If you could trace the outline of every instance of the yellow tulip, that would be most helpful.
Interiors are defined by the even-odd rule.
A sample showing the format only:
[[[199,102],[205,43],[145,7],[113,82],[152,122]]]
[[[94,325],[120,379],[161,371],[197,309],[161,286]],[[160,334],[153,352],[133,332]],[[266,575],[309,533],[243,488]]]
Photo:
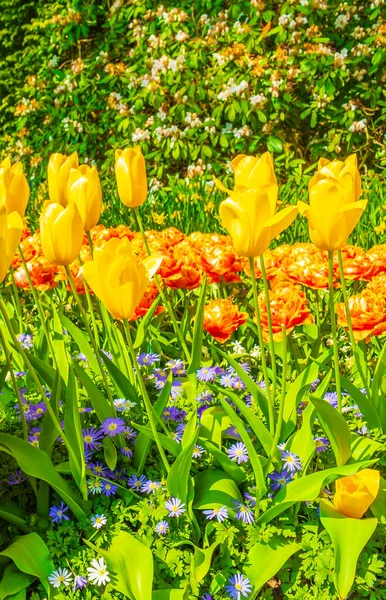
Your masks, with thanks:
[[[254,257],[262,255],[268,248],[271,240],[277,236],[293,222],[297,214],[297,208],[292,205],[275,214],[277,198],[277,187],[274,183],[255,189],[251,189],[241,192],[234,192],[231,197],[221,203],[219,210],[222,223],[232,237],[233,244],[236,252],[245,257]]]
[[[78,169],[78,156],[76,151],[68,157],[59,153],[55,153],[50,156],[48,167],[48,181],[49,197],[51,202],[61,204],[64,208],[68,202],[67,196],[68,186],[68,180],[71,169]]]
[[[6,158],[0,165],[0,207],[4,206],[9,214],[15,211],[19,213],[22,218],[24,216],[30,193],[30,189],[26,178],[23,172],[23,166],[21,162],[17,162],[12,165],[10,159]]]
[[[6,208],[4,206],[0,208],[0,281],[1,283],[4,279],[15,255],[19,243],[23,228],[23,219],[17,211],[7,214]]]
[[[86,165],[82,165],[75,169],[71,169],[68,180],[67,200],[75,203],[81,216],[85,231],[90,231],[99,221],[102,205],[102,194],[100,182],[96,166],[90,167]]]
[[[234,191],[227,189],[219,180],[215,179],[216,186],[227,193],[232,198],[234,194],[247,189],[258,189],[263,186],[270,185],[277,187],[277,181],[274,169],[272,155],[268,152],[266,152],[259,157],[244,155],[240,155],[231,161],[231,165],[234,171],[235,189]]]
[[[367,200],[352,200],[356,195],[354,181],[351,175],[343,176],[340,180],[318,173],[310,182],[309,190],[310,204],[308,205],[303,202],[298,202],[298,208],[300,213],[308,218],[310,238],[314,245],[323,250],[332,251],[340,249],[347,243],[347,239],[359,221],[367,204]]]
[[[43,254],[48,261],[54,264],[65,266],[71,264],[78,256],[82,245],[84,232],[82,220],[75,203],[71,203],[64,207],[60,204],[47,201],[43,206],[43,210],[40,219],[40,235]]]
[[[326,177],[334,179],[340,182],[346,190],[350,190],[352,197],[351,201],[353,202],[358,201],[361,194],[361,179],[357,164],[357,156],[354,154],[348,157],[344,162],[336,159],[332,161],[322,158],[318,161],[318,173],[310,180],[310,188],[314,186],[320,179]]]
[[[352,476],[344,477],[336,481],[336,489],[334,499],[334,505],[339,512],[349,517],[360,519],[368,509],[377,496],[380,485],[380,471],[369,469],[365,469]]]
[[[93,260],[85,263],[81,269],[88,285],[109,311],[113,317],[122,320],[129,320],[133,315],[144,294],[151,279],[158,269],[162,261],[162,258],[151,256],[140,262],[132,250],[128,240],[113,238],[106,243],[102,248],[95,248]]]
[[[132,148],[127,148],[124,150],[117,150],[115,154],[115,171],[119,197],[123,204],[128,207],[134,208],[139,206],[145,202],[148,190],[147,185],[145,160],[139,145]]]

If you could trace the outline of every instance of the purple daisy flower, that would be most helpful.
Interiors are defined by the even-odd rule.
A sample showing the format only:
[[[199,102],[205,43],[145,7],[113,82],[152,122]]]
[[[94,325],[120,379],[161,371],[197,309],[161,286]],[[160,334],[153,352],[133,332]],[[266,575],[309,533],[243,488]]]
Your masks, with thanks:
[[[123,434],[126,426],[124,421],[119,418],[109,417],[102,422],[101,428],[102,432],[106,435],[113,437],[117,435]]]
[[[101,445],[101,441],[105,437],[102,432],[94,427],[91,427],[86,429],[82,429],[82,434],[84,442],[85,449],[90,450],[94,450],[98,449]]]
[[[144,482],[142,486],[141,487],[141,492],[149,494],[154,493],[159,488],[161,484],[157,482],[149,480],[145,482]]]
[[[150,366],[159,361],[160,359],[160,355],[153,353],[141,353],[137,355],[137,361],[139,365],[144,366]]]
[[[180,359],[170,359],[166,364],[167,367],[171,370],[173,375],[179,377],[186,375],[186,371],[184,362]]]
[[[86,578],[78,575],[75,575],[74,578],[74,591],[81,589],[87,586],[87,582],[88,583]]]
[[[252,591],[252,586],[249,579],[245,577],[241,574],[237,573],[228,579],[229,585],[225,586],[225,589],[229,597],[233,600],[240,600],[242,596],[247,598]]]
[[[249,460],[247,449],[244,443],[240,442],[236,442],[238,443],[232,445],[227,451],[228,455],[233,461],[237,461],[238,465],[239,465],[243,462],[248,462]]]
[[[214,365],[209,367],[203,367],[199,369],[196,371],[197,379],[200,381],[207,382],[214,381],[217,376],[217,369]]]
[[[221,506],[223,507],[218,508],[203,510],[203,514],[205,515],[207,520],[210,520],[215,519],[219,522],[221,522],[227,519],[228,519],[228,510],[226,506]]]
[[[124,446],[120,448],[120,451],[123,456],[130,458],[132,458],[133,454],[133,449],[128,446]]]
[[[169,525],[167,521],[163,520],[159,522],[158,522],[155,528],[155,532],[159,535],[166,535],[169,529]]]
[[[285,486],[292,481],[292,474],[283,469],[279,472],[275,471],[268,476],[271,481],[271,486],[272,490],[276,491],[281,489]]]
[[[49,514],[49,515],[54,523],[61,523],[63,519],[64,520],[70,520],[70,518],[65,514],[68,510],[70,508],[63,503],[65,502],[63,502],[59,505],[50,507]]]
[[[165,503],[165,507],[169,512],[168,516],[171,517],[178,517],[182,515],[185,511],[185,504],[181,502],[181,500],[177,498],[172,498]]]
[[[129,487],[136,490],[141,491],[141,489],[145,482],[147,481],[145,476],[141,474],[139,478],[136,474],[135,474],[128,478],[127,482]]]
[[[21,469],[19,469],[14,472],[9,474],[8,478],[7,485],[12,486],[17,485],[27,480],[27,478],[23,473]]]
[[[253,524],[254,520],[254,516],[253,512],[249,506],[240,502],[241,501],[235,501],[235,518],[247,524]]]
[[[286,450],[281,450],[281,456],[283,463],[283,469],[292,474],[302,469],[301,461],[298,455]]]
[[[109,497],[116,494],[118,487],[112,483],[107,481],[102,481],[101,486],[101,490],[103,495],[107,497]]]
[[[320,454],[320,453],[324,452],[328,449],[330,445],[330,441],[327,438],[323,437],[314,437],[314,440],[316,448],[316,452]]]

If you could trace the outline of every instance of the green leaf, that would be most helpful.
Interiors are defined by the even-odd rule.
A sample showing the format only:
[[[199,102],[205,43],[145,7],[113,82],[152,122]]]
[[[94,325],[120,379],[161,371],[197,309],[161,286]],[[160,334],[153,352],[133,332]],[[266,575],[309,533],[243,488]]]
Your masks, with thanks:
[[[101,549],[84,538],[84,542],[102,556],[105,560],[108,570],[113,576],[111,579],[110,585],[115,589],[132,600],[152,600],[153,568],[153,558],[151,550],[128,532],[121,530],[118,535],[114,537],[108,551]]]
[[[245,568],[246,575],[250,580],[254,589],[254,593],[257,593],[264,585],[268,581],[282,568],[290,557],[301,549],[301,544],[281,538],[277,536],[274,536],[268,543],[260,542],[256,543],[249,552],[248,560],[249,566]]]
[[[347,379],[345,377],[341,376],[342,387],[347,391],[358,406],[363,415],[363,417],[366,422],[369,429],[382,432],[382,424],[377,412],[372,403],[358,388]]]
[[[351,433],[351,448],[352,454],[348,462],[357,462],[361,460],[366,460],[372,458],[374,453],[381,450],[382,444],[370,438],[364,436]]]
[[[234,505],[233,501],[242,501],[242,496],[236,484],[233,479],[220,470],[206,470],[200,472],[194,477],[195,485],[195,492],[193,508],[202,510],[204,509],[219,508],[226,506],[233,509]]]
[[[302,425],[294,435],[290,439],[286,445],[286,449],[299,456],[301,460],[303,473],[305,473],[311,461],[316,449],[313,433],[312,431],[316,413],[314,406],[310,402],[302,413]]]
[[[30,533],[16,538],[13,543],[0,553],[0,556],[4,556],[10,558],[15,564],[20,571],[38,578],[44,587],[47,593],[49,593],[48,577],[54,569],[54,565],[49,558],[49,551],[46,545],[40,536],[36,533]]]
[[[134,386],[130,382],[124,374],[106,355],[103,351],[100,351],[100,354],[105,366],[117,388],[118,393],[123,397],[137,403],[138,401],[138,396]]]
[[[196,426],[197,416],[196,411],[194,411],[186,427],[189,433],[189,438],[185,440],[185,446],[173,464],[168,475],[166,484],[168,490],[171,495],[180,499],[183,503],[187,503],[188,493],[188,485],[194,448],[195,446],[198,435],[198,430]]]
[[[71,336],[77,345],[81,353],[85,355],[91,368],[96,375],[99,375],[100,373],[99,367],[92,347],[84,332],[80,329],[70,320],[66,316],[59,312],[59,318],[62,325]]]
[[[55,360],[60,373],[65,383],[67,384],[69,362],[68,358],[65,344],[63,336],[63,327],[60,320],[54,303],[52,303],[53,317],[53,322],[52,343],[55,354]]]
[[[72,490],[68,482],[61,477],[56,470],[47,454],[39,449],[32,446],[27,442],[10,435],[4,434],[0,434],[0,448],[4,451],[13,456],[22,471],[28,475],[32,476],[47,482],[61,497],[69,506],[76,517],[81,518],[86,517],[80,505],[80,500],[75,490]]]
[[[39,438],[39,449],[51,455],[52,447],[60,432],[58,430],[48,411],[44,415],[42,426],[42,429]],[[59,411],[60,389],[61,379],[59,369],[55,373],[55,377],[52,388],[50,398],[47,398],[46,403],[49,403],[59,422],[59,417],[58,413]]]
[[[283,426],[281,434],[281,440],[286,440],[296,427],[297,417],[297,407],[301,400],[305,392],[309,390],[310,384],[314,382],[318,377],[319,367],[315,362],[306,367],[289,387],[285,399],[283,418]]]
[[[239,485],[245,481],[246,475],[242,469],[224,453],[214,444],[207,440],[198,439],[207,452],[213,455],[223,470],[234,480],[237,485]]]
[[[344,465],[351,456],[351,432],[345,419],[333,406],[326,401],[311,395],[310,400],[314,406],[318,414],[319,423],[330,441],[338,467]]]
[[[77,390],[76,383],[72,367],[70,367],[68,379],[64,424],[64,429],[68,440],[71,445],[73,452],[69,454],[69,461],[72,474],[84,498],[87,499],[87,494],[86,473],[84,451],[84,442],[82,432],[82,426],[79,412]]]
[[[148,336],[148,329],[149,325],[153,318],[155,311],[159,304],[161,299],[161,295],[158,295],[155,299],[150,308],[145,315],[141,320],[139,324],[134,342],[134,349],[139,349],[147,338]]]
[[[257,404],[262,412],[267,422],[269,418],[268,407],[268,401],[265,395],[263,394],[261,389],[256,383],[245,371],[240,365],[240,364],[219,348],[215,348],[215,351],[221,355],[236,372],[246,387],[246,388],[255,400]]]
[[[136,439],[134,446],[133,464],[139,474],[142,473],[151,445],[152,438],[142,432],[140,432]],[[155,413],[161,417],[169,398],[172,386],[172,374],[170,373],[166,382],[156,402],[153,407]],[[179,449],[177,455],[178,457]]]
[[[112,472],[116,468],[117,460],[117,453],[116,448],[110,437],[106,436],[103,440],[104,458],[107,465]]]
[[[370,507],[370,509],[374,516],[378,518],[386,518],[386,480],[381,477],[380,480],[380,487],[377,495]]]
[[[378,522],[377,518],[361,519],[350,518],[338,512],[332,504],[325,500],[321,500],[320,505],[321,509],[320,520],[330,536],[333,543],[335,555],[334,584],[340,598],[347,598],[353,584],[355,576],[357,561],[366,544],[375,531]]]
[[[27,351],[25,351],[33,367],[37,373],[43,380],[46,385],[52,390],[54,384],[56,372],[55,368],[54,368]],[[62,378],[61,383],[61,388],[62,394],[64,394],[66,386],[64,381]]]
[[[210,407],[203,411],[200,420],[200,437],[207,439],[220,448],[222,444],[222,432],[229,428],[231,424],[230,418],[221,406],[217,405]]]
[[[19,570],[14,563],[10,563],[6,568],[2,576],[0,583],[0,600],[3,600],[8,597],[13,596],[24,590],[34,581],[35,577]]]
[[[267,137],[267,148],[269,152],[274,153],[282,153],[283,149],[283,145],[281,140],[278,137],[271,135]]]
[[[185,591],[180,589],[168,589],[164,590],[159,590],[153,591],[152,598],[152,600],[185,600]]]
[[[180,443],[179,444],[171,438],[163,434],[158,432],[158,436],[161,443],[162,447],[168,451],[174,456],[178,457],[181,451]],[[153,433],[150,427],[143,426],[135,423],[131,421],[131,425],[145,436],[150,439],[154,441]]]
[[[13,503],[9,501],[4,504],[0,504],[0,518],[1,518],[14,525],[23,531],[28,531],[28,526],[27,522],[22,517],[23,512],[18,505]]]
[[[84,387],[86,391],[91,404],[97,416],[101,423],[107,418],[116,416],[107,398],[102,393],[94,382],[90,378],[81,366],[76,363],[73,363],[74,370]]]
[[[195,374],[200,367],[202,356],[202,346],[204,330],[203,325],[204,312],[206,295],[206,275],[202,284],[195,318],[195,322],[193,331],[192,354],[191,361],[187,371],[187,375]]]
[[[243,423],[236,413],[227,402],[225,399],[220,398],[220,402],[230,418],[232,423],[235,427],[247,449],[252,468],[254,472],[256,489],[257,503],[267,491],[262,465],[252,442],[245,428]]]
[[[283,512],[289,507],[298,502],[315,500],[320,494],[321,490],[327,485],[341,477],[354,475],[359,471],[372,465],[377,461],[369,460],[356,463],[324,470],[302,477],[291,482],[276,494],[273,500],[273,505],[264,513],[258,518],[258,523],[268,523],[275,517]]]
[[[192,571],[192,575],[196,583],[199,583],[206,576],[210,569],[213,553],[214,551],[221,542],[217,541],[207,548],[206,549],[202,549],[196,546],[194,554],[192,558],[192,563],[191,567]]]

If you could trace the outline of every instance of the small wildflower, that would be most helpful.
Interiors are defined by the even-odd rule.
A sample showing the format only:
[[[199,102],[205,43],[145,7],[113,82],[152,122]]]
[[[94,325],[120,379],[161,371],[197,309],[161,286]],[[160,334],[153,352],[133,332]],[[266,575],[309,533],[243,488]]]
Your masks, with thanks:
[[[86,578],[79,575],[76,575],[74,578],[74,591],[79,590],[77,589],[82,589],[87,586],[87,580]]]
[[[88,484],[88,488],[91,494],[96,495],[96,494],[100,494],[102,491],[102,483],[99,479],[95,479],[95,480],[89,482]]]
[[[129,487],[132,489],[140,491],[142,487],[146,481],[146,478],[143,474],[139,477],[135,474],[128,478],[127,482]]]
[[[241,600],[241,595],[246,598],[252,591],[252,587],[249,579],[245,577],[241,574],[237,573],[228,579],[229,585],[225,586],[226,591],[229,597],[233,600]]]
[[[254,516],[253,512],[250,507],[244,504],[239,501],[238,501],[236,502],[235,503],[235,511],[236,509],[235,518],[238,520],[240,520],[247,524],[253,524],[254,520]]]
[[[89,581],[99,586],[108,583],[110,580],[109,573],[106,566],[103,558],[97,559],[92,559],[91,566],[87,568]]]
[[[285,486],[292,481],[292,474],[287,471],[283,469],[279,472],[275,471],[268,476],[271,480],[271,486],[272,490],[276,491],[281,489]]]
[[[55,588],[60,588],[63,584],[64,588],[71,584],[72,580],[72,575],[70,571],[66,568],[57,568],[59,569],[54,571],[49,575],[48,579],[51,585]]]
[[[169,525],[167,521],[163,520],[159,522],[158,522],[155,528],[155,532],[160,535],[164,535],[168,532],[169,528]]]
[[[142,353],[138,355],[137,356],[137,361],[139,365],[144,366],[149,366],[159,361],[161,357],[157,354],[153,353]]]
[[[109,497],[116,494],[118,487],[110,482],[104,481],[102,481],[101,486],[101,490],[103,495],[107,497]]]
[[[64,502],[63,501],[60,505],[56,506],[52,506],[49,511],[49,515],[54,523],[61,523],[63,519],[64,520],[70,520],[68,516],[65,514],[67,511],[69,507],[64,504]]]
[[[299,456],[288,451],[284,450],[285,451],[281,451],[281,455],[283,463],[283,468],[288,472],[293,474],[294,473],[301,470],[302,468],[301,462]]]
[[[196,458],[200,458],[203,454],[205,451],[203,447],[198,445],[197,444],[194,448],[193,453],[193,457]]]
[[[119,418],[109,417],[102,422],[101,429],[104,434],[113,437],[117,435],[123,434],[125,429],[125,422]]]
[[[181,500],[177,498],[172,498],[166,502],[165,507],[169,512],[169,517],[178,517],[184,513],[186,509],[184,508],[185,504],[181,502]]]
[[[101,514],[95,514],[97,515],[91,517],[91,522],[93,526],[95,529],[99,529],[106,525],[107,521],[105,515]]]
[[[321,453],[327,450],[330,445],[330,443],[328,439],[324,437],[314,437],[315,447],[316,445],[316,451],[317,453]]]
[[[82,430],[82,433],[85,446],[85,449],[89,449],[94,450],[101,446],[101,441],[104,437],[103,433],[94,427],[90,427],[90,428]]]
[[[236,461],[239,465],[243,462],[248,462],[249,458],[248,454],[247,449],[244,443],[240,442],[236,442],[238,443],[232,445],[227,451],[228,455],[231,459],[231,460]]]
[[[160,487],[160,483],[149,480],[143,484],[140,491],[148,494],[155,493],[156,490]]]
[[[203,514],[207,517],[205,518],[209,520],[215,519],[220,522],[224,521],[224,520],[228,519],[228,510],[226,506],[222,506],[224,507],[211,509],[203,510]]]

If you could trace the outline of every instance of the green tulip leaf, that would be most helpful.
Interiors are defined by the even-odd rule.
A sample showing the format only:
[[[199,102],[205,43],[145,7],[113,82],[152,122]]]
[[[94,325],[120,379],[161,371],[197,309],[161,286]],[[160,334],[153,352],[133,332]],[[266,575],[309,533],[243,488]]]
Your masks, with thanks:
[[[310,400],[314,406],[318,414],[319,423],[330,441],[338,467],[344,465],[351,456],[351,432],[345,418],[330,404],[326,401],[311,395]]]
[[[201,290],[195,317],[195,320],[193,332],[192,355],[190,364],[187,371],[187,375],[194,375],[200,367],[202,355],[203,333],[204,335],[203,323],[205,303],[206,293],[206,275],[201,286]]]
[[[169,492],[172,496],[180,499],[183,503],[187,503],[188,497],[188,487],[190,476],[191,466],[194,448],[198,437],[198,430],[196,426],[197,416],[196,411],[194,411],[186,427],[189,438],[185,438],[184,446],[185,446],[173,464],[168,475],[166,484]]]
[[[40,536],[36,533],[30,533],[16,538],[11,545],[1,552],[0,555],[11,559],[18,569],[24,573],[39,578],[47,593],[49,593],[48,577],[54,569],[54,565],[49,558],[49,551],[46,545]]]
[[[90,402],[97,416],[101,423],[106,419],[110,417],[115,417],[114,412],[109,402],[99,389],[98,387],[91,379],[80,365],[74,362],[73,365],[75,372],[85,389],[87,393]]]
[[[151,550],[145,545],[132,535],[125,531],[121,530],[118,535],[114,537],[108,550],[103,550],[85,539],[84,542],[102,556],[104,559],[111,577],[110,585],[119,592],[132,600],[152,600],[153,566],[153,556]]]
[[[210,407],[203,411],[200,420],[200,437],[208,440],[219,448],[222,446],[222,433],[231,426],[231,420],[221,405],[216,405]]]
[[[61,376],[67,385],[69,364],[69,360],[67,354],[66,346],[64,340],[63,332],[63,328],[54,303],[52,303],[53,317],[53,331],[51,332],[53,349],[55,353],[55,364],[56,364]]]
[[[295,381],[288,386],[288,388],[285,399],[283,417],[283,425],[281,433],[281,439],[286,440],[296,427],[297,415],[297,407],[305,392],[308,392],[311,384],[318,378],[319,370],[319,365],[315,363],[312,363],[305,368],[295,380]]]
[[[249,552],[248,561],[250,566],[245,568],[245,574],[250,580],[254,589],[254,593],[258,592],[264,585],[268,581],[282,568],[290,557],[301,549],[301,544],[275,536],[268,543],[260,542],[256,543]]]
[[[302,425],[290,438],[286,445],[286,449],[299,456],[301,460],[303,474],[307,471],[309,465],[315,453],[316,449],[313,433],[313,425],[315,420],[316,412],[312,403],[309,403],[302,413]]]
[[[334,547],[335,558],[334,579],[334,583],[338,594],[340,598],[347,598],[354,581],[357,563],[360,554],[374,532],[377,526],[378,521],[376,518],[360,519],[350,518],[338,512],[332,504],[325,500],[321,500],[320,506],[321,510],[320,520],[330,536]]]
[[[382,430],[382,425],[380,419],[374,406],[369,398],[364,394],[353,384],[349,380],[342,376],[341,377],[341,382],[342,386],[350,395],[352,399],[358,406],[369,429],[381,432]]]
[[[124,398],[128,399],[138,404],[138,396],[134,386],[130,382],[124,374],[109,358],[103,351],[100,351],[100,355],[106,368],[110,375],[119,395]]]
[[[86,471],[84,453],[84,443],[82,431],[82,426],[79,412],[77,390],[73,369],[70,367],[68,378],[64,424],[64,431],[73,451],[69,455],[69,462],[72,474],[84,498],[87,499]]]
[[[275,517],[283,512],[290,506],[298,502],[309,501],[313,501],[319,496],[322,489],[329,484],[341,477],[354,475],[359,471],[372,465],[377,461],[373,460],[364,461],[324,470],[297,479],[291,482],[279,491],[273,499],[273,505],[264,513],[258,519],[257,523],[268,523]]]
[[[186,596],[184,590],[176,589],[166,589],[164,590],[159,590],[153,591],[152,598],[152,600],[185,600]]]
[[[234,501],[242,501],[242,496],[236,484],[233,479],[220,470],[207,470],[199,472],[194,478],[195,484],[195,492],[193,504],[193,508],[201,510],[207,509],[218,508],[225,506],[232,509],[234,508]]]
[[[4,600],[9,597],[14,598],[16,594],[18,594],[25,590],[35,579],[35,577],[19,570],[15,564],[11,563],[6,568],[2,576],[0,583],[0,600]]]
[[[206,549],[202,549],[195,546],[195,550],[194,554],[192,558],[192,563],[191,567],[192,571],[192,575],[196,583],[199,583],[206,576],[209,571],[211,564],[213,553],[214,551],[221,542],[217,541],[207,548]]]
[[[206,440],[199,439],[200,444],[203,446],[206,451],[213,455],[213,456],[217,461],[222,469],[234,480],[237,485],[239,485],[245,481],[246,475],[244,471],[233,461],[223,452],[214,444]]]
[[[69,319],[63,314],[59,312],[59,318],[62,325],[65,329],[71,336],[77,345],[81,353],[85,355],[90,366],[93,372],[97,375],[101,374],[100,373],[99,367],[92,347],[84,332],[79,328]]]
[[[164,434],[158,432],[158,437],[160,441],[163,448],[169,452],[174,456],[179,456],[181,449],[180,444],[178,443],[170,437],[169,437]],[[143,426],[133,422],[130,422],[132,426],[149,439],[154,441],[154,436],[152,431],[150,427]]]

